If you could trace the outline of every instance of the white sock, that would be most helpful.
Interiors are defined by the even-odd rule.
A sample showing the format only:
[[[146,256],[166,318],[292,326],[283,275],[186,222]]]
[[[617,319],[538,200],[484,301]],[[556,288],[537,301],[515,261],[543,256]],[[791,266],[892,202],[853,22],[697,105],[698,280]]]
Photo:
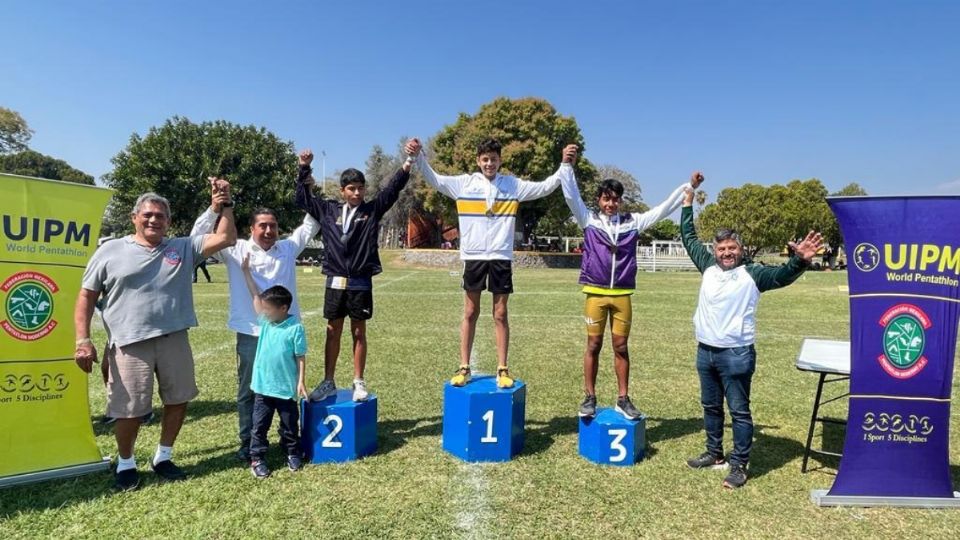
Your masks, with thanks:
[[[132,455],[128,458],[123,458],[118,455],[118,459],[116,468],[116,472],[121,472],[125,470],[136,469],[135,457]]]
[[[171,460],[172,456],[172,446],[168,446],[158,445],[153,461],[154,466],[155,465],[163,461]]]

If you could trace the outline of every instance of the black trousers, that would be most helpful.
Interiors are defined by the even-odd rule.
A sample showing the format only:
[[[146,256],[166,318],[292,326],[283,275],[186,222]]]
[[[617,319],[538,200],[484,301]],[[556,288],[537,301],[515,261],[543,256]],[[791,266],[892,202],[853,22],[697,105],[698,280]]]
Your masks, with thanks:
[[[280,415],[280,425],[278,430],[281,445],[285,450],[287,455],[301,455],[299,440],[299,407],[297,401],[292,399],[284,399],[258,394],[254,394],[253,419],[250,448],[250,454],[251,460],[263,459],[268,449],[267,435],[270,429],[275,411]]]

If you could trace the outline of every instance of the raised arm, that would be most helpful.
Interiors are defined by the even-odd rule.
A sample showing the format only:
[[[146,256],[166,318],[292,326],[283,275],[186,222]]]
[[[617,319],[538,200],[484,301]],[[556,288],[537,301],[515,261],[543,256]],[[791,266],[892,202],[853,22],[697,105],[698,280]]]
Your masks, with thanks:
[[[215,231],[222,208],[211,205],[197,218],[190,233],[190,236],[200,236],[213,233]],[[213,257],[221,261],[223,260],[221,252],[213,253]]]
[[[412,159],[408,159],[401,168],[397,170],[384,187],[377,194],[374,200],[375,208],[376,213],[380,216],[384,215],[398,200],[401,192],[408,182],[410,177],[410,170],[412,166]]]
[[[313,153],[309,148],[301,151],[298,157],[298,174],[295,189],[295,202],[299,208],[305,211],[317,221],[322,221],[323,217],[323,206],[325,201],[321,192],[320,197],[314,196],[312,189],[315,182],[312,176],[312,172],[311,163],[313,159]]]
[[[305,249],[308,242],[317,235],[320,230],[321,226],[320,222],[315,219],[308,213],[304,217],[302,224],[296,228],[287,240],[293,245],[294,249],[295,255],[299,255]]]
[[[223,178],[210,178],[212,191],[212,206],[221,208],[220,219],[216,231],[203,237],[201,255],[205,258],[237,243],[237,233],[233,210],[233,202],[230,196],[230,184]]]
[[[800,243],[790,242],[789,246],[793,249],[794,253],[787,262],[777,267],[767,267],[757,264],[751,264],[746,268],[761,292],[784,287],[791,284],[803,274],[810,265],[813,258],[822,246],[822,235],[811,230]]]
[[[572,164],[575,163],[577,156],[577,147],[574,145],[569,145],[564,151],[564,158],[563,163],[571,165],[569,168],[564,168],[561,164],[561,185],[566,204],[571,211],[580,228],[585,228],[588,222],[590,211],[583,201],[579,191],[574,170]],[[568,148],[573,153],[568,160]]]
[[[416,157],[416,165],[423,175],[426,182],[433,188],[447,196],[456,199],[460,194],[460,189],[464,181],[469,178],[469,175],[449,176],[437,174],[430,165],[424,154],[420,149],[422,145],[418,139],[414,138],[407,142],[408,148],[411,143],[415,144],[417,148]]]
[[[695,228],[692,204],[693,204],[694,192],[691,190],[685,193],[681,215],[681,236],[682,242],[690,258],[701,273],[716,263],[716,259],[707,247],[703,245],[699,239]]]
[[[533,182],[519,179],[517,191],[519,201],[528,201],[538,199],[546,196],[552,193],[561,183],[562,179],[565,174],[573,174],[572,168],[572,164],[576,157],[577,145],[570,144],[564,148],[562,161],[560,166],[557,171],[546,179],[540,182]]]
[[[679,186],[663,201],[658,205],[642,213],[634,213],[633,216],[638,223],[638,228],[642,231],[652,226],[673,213],[676,209],[680,207],[684,200],[686,191],[691,190],[695,190],[701,185],[704,180],[703,175],[698,171],[691,175],[690,181]]]

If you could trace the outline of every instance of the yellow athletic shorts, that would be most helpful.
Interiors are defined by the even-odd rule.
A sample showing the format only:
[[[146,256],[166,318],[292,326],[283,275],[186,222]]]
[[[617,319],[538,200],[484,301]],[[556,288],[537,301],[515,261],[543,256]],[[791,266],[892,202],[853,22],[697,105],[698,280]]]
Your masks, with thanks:
[[[613,334],[626,337],[629,335],[631,325],[632,313],[631,295],[619,295],[613,296],[591,294],[587,293],[584,308],[584,317],[587,327],[587,334],[591,336],[603,336],[609,315]]]

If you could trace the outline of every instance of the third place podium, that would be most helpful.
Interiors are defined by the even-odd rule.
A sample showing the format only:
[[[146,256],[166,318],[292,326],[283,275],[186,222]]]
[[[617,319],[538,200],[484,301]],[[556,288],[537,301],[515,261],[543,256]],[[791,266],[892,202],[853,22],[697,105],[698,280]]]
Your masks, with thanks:
[[[621,414],[610,408],[600,408],[598,414],[593,418],[580,418],[579,427],[579,454],[588,460],[600,464],[622,466],[632,465],[642,460],[645,454],[645,437],[646,417],[642,416],[636,420],[628,420]]]
[[[503,389],[497,387],[495,377],[491,375],[481,375],[475,377],[463,387],[456,387],[447,382],[444,388],[444,403],[442,445],[444,450],[466,461],[472,462],[489,461],[508,461],[522,450],[524,442],[525,408],[526,386],[522,381],[516,380],[513,388]]]

